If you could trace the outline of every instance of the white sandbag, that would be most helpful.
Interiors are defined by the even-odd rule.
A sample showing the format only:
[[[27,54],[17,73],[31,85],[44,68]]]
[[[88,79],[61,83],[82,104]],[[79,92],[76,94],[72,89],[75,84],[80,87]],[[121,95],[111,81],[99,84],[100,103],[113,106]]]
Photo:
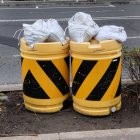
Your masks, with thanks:
[[[61,42],[63,44],[67,43],[66,38],[64,35],[64,31],[55,19],[50,19],[48,20],[38,20],[34,23],[31,25],[27,24],[23,24],[24,36],[25,40],[30,47],[34,47],[32,46],[36,43],[40,43],[43,42],[47,40],[49,42]]]
[[[95,35],[97,32],[98,31],[92,28],[92,27],[80,24],[73,24],[75,25],[71,25],[69,29],[69,35],[71,40],[74,41],[82,43],[82,42],[86,42],[92,39]]]
[[[100,27],[93,21],[93,20],[90,14],[89,14],[82,12],[77,12],[68,22],[69,25],[74,23],[78,24],[76,23],[81,24],[79,23],[89,26],[94,26],[98,28]]]
[[[52,42],[61,42],[63,45],[67,43],[66,38],[64,34],[64,30],[62,28],[55,19],[49,19],[47,22],[47,28],[49,31],[49,35],[47,41]]]
[[[29,24],[23,24],[24,36],[25,40],[30,47],[34,47],[32,46],[36,43],[43,42],[48,38],[49,34],[49,33],[50,32],[46,31],[47,25],[46,27],[46,22],[43,20],[37,20],[36,22],[31,25]]]
[[[108,40],[118,40],[116,41],[122,42],[126,41],[127,37],[127,35],[124,29],[124,27],[114,26],[116,25],[109,25],[111,26],[106,26],[100,27],[100,29],[98,33],[95,37],[95,39],[99,41]]]
[[[97,34],[99,30],[99,26],[95,23],[90,15],[82,12],[80,12],[76,13],[68,22],[69,34],[70,39],[77,42],[85,42],[90,40]]]

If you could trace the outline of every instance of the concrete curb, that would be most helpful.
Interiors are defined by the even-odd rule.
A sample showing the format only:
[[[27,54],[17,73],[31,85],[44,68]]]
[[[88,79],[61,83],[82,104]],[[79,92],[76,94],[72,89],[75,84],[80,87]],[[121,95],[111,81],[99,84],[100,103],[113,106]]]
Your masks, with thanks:
[[[22,84],[6,84],[4,85],[0,85],[0,92],[7,91],[18,91],[22,90]]]
[[[23,88],[22,84],[2,84],[4,85],[0,85],[0,92],[14,91],[21,91]],[[130,84],[133,82],[129,79],[122,79],[122,84]],[[71,83],[70,88],[72,85]]]
[[[67,6],[65,5],[72,6],[86,5],[99,4],[140,4],[140,1],[138,0],[117,0],[119,1],[111,0],[102,0],[98,1],[96,0],[82,1],[76,2],[76,0],[68,0],[70,1],[64,0],[55,0],[51,1],[46,1],[45,3],[40,1],[35,1],[37,2],[31,1],[19,1],[21,2],[15,1],[7,1],[9,2],[5,1],[4,3],[0,3],[1,8],[2,7],[6,7],[21,6],[31,6],[40,5],[44,6],[42,5],[51,6],[57,5],[60,6]]]
[[[36,139],[43,140],[133,140],[139,140],[140,134],[140,128],[126,128],[124,129],[117,129],[101,130],[86,131],[72,132],[52,133],[54,134],[40,134],[36,136],[22,136],[6,137],[1,137],[0,140],[26,140],[38,140]]]
[[[135,137],[137,134],[137,140],[139,139],[140,133],[140,128],[128,128],[126,129],[117,129],[101,130],[90,131],[74,132],[60,133],[59,136],[60,140],[73,140],[77,139],[84,140],[88,139],[89,140],[99,140],[97,139],[104,140],[111,140],[111,139],[113,140],[120,139],[124,140],[126,137],[127,139],[128,140],[129,137],[131,137],[131,139],[132,140],[132,138],[135,134]]]

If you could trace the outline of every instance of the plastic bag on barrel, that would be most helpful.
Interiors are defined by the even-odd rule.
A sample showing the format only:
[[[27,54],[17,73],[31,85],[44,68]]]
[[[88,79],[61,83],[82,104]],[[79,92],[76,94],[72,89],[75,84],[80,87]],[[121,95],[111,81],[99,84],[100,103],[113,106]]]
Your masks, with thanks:
[[[99,26],[94,22],[91,16],[91,15],[81,12],[79,12],[75,14],[68,22],[69,35],[71,40],[78,42],[85,42],[90,40],[97,34],[99,30]]]
[[[23,24],[24,38],[27,43],[30,47],[34,47],[33,46],[35,43],[44,42],[48,37],[49,36],[49,32],[45,32],[46,26],[46,24],[44,20],[37,20],[36,22],[31,25],[29,24]]]
[[[63,45],[67,43],[66,36],[64,35],[64,31],[60,25],[58,24],[57,20],[53,19],[49,19],[46,24],[47,24],[47,30],[49,31],[49,35],[47,41],[52,42],[57,42],[55,41],[60,42],[63,44]]]
[[[124,29],[124,27],[114,26],[116,25],[109,25],[111,26],[106,26],[100,27],[100,29],[98,33],[95,37],[95,39],[99,41],[106,40],[116,40],[120,42],[122,42],[126,41],[127,37],[127,35]]]
[[[60,43],[65,44],[67,43],[66,38],[64,35],[64,31],[55,19],[41,20],[42,19],[38,20],[34,23],[32,25],[28,24],[23,24],[24,36],[25,40],[30,47],[34,47],[32,46],[36,43],[47,42],[45,41],[50,42],[62,42]]]

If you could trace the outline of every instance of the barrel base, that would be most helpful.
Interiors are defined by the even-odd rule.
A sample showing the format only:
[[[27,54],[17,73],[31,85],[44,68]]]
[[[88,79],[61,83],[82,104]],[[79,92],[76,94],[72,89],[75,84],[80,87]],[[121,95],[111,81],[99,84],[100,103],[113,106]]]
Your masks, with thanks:
[[[54,113],[60,111],[63,107],[64,100],[65,101],[68,99],[69,95],[70,94],[66,94],[66,95],[59,98],[49,99],[37,99],[29,97],[24,94],[23,95],[25,107],[26,109],[37,113]]]
[[[120,110],[121,108],[121,100],[119,103],[113,106],[111,106],[103,108],[100,107],[100,108],[87,107],[79,105],[80,104],[73,103],[74,110],[81,114],[91,116],[105,116],[111,114],[111,112],[115,112]]]
[[[25,106],[26,109],[34,112],[41,113],[52,113],[60,111],[63,107],[63,103],[58,104],[54,105],[37,105],[31,104],[27,102],[24,102]]]

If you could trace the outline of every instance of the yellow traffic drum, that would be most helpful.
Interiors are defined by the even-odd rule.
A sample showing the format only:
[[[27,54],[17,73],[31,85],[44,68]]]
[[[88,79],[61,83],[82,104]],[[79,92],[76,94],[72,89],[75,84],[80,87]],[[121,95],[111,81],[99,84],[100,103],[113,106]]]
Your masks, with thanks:
[[[33,48],[30,48],[26,43],[24,39],[21,39],[20,47],[22,62],[22,71],[23,91],[23,95],[25,106],[28,110],[36,112],[45,113],[49,113],[56,112],[61,110],[63,106],[63,102],[68,98],[69,94],[69,67],[68,69],[69,63],[69,45],[65,45],[63,46],[60,42],[46,43],[39,43],[35,44]]]
[[[120,110],[121,106],[121,72],[122,64],[121,51],[122,47],[120,43],[114,40],[109,40],[98,42],[95,40],[91,40],[91,42],[87,42],[81,43],[71,41],[70,44],[71,53],[72,57],[72,82],[73,102],[73,106],[76,111],[82,114],[86,115],[95,116],[99,116],[108,115],[112,112],[114,112]]]

